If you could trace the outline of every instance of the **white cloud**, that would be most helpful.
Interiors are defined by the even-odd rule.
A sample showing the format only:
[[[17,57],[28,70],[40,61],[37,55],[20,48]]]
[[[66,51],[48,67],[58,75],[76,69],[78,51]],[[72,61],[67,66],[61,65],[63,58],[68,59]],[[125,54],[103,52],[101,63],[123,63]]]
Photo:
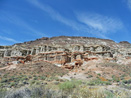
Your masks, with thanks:
[[[15,43],[19,43],[21,42],[14,39],[8,37],[0,36],[0,39],[11,42]]]
[[[93,35],[98,37],[105,38],[107,39],[108,37],[107,36],[108,34],[117,32],[117,31],[122,29],[124,27],[122,21],[120,21],[120,20],[116,18],[112,18],[105,16],[97,14],[91,14],[79,13],[77,12],[76,16],[78,20],[79,21],[74,21],[67,18],[63,16],[57,11],[48,5],[41,3],[37,0],[28,0],[28,2],[29,2],[35,6],[40,9],[44,12],[48,13],[51,18],[60,22],[80,32],[85,34],[85,36],[88,32],[89,33]]]
[[[122,29],[123,28],[124,28],[122,21],[121,21],[118,19],[105,16],[98,14],[93,14],[89,13],[91,14],[81,13],[77,13],[77,19],[81,22],[88,26],[88,28],[89,26],[91,30],[92,29],[97,32],[100,32],[104,34],[113,33],[117,32],[117,31]]]

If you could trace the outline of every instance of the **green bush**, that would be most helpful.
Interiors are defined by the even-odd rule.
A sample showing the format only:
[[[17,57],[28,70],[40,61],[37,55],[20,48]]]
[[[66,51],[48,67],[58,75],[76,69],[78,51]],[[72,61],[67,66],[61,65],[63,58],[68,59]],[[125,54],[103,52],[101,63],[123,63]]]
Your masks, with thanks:
[[[65,91],[69,91],[69,92],[75,88],[75,87],[79,86],[82,82],[81,81],[73,80],[71,81],[67,81],[65,82],[60,84],[59,87],[61,90]]]
[[[88,78],[94,77],[92,75],[88,75]]]
[[[36,81],[35,80],[31,80],[29,81],[30,85],[34,84]]]
[[[45,80],[47,78],[44,76],[40,76],[40,77],[41,80]]]
[[[99,73],[96,75],[101,76],[101,74]]]
[[[15,86],[17,84],[15,82],[11,82],[10,84],[11,86]]]

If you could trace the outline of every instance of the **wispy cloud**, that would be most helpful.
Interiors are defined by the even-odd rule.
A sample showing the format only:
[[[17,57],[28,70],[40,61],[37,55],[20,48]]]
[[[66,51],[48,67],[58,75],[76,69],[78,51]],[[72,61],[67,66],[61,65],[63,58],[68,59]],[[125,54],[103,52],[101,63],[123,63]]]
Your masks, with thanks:
[[[126,0],[127,2],[128,7],[131,11],[131,0]]]
[[[0,36],[0,39],[10,42],[16,43],[20,43],[21,42],[14,39],[8,37]]]
[[[103,34],[115,33],[116,32],[119,30],[122,30],[120,29],[124,28],[124,26],[121,20],[117,19],[118,18],[113,18],[105,16],[98,14],[94,13],[96,14],[88,13],[90,14],[84,13],[77,13],[76,16],[77,14],[77,19],[81,22],[88,26],[89,28],[97,32],[99,32]]]
[[[41,3],[37,0],[28,0],[29,2],[38,8],[47,13],[48,13],[51,18],[65,24],[66,25],[67,25],[77,30],[79,30],[80,26],[80,25],[76,23],[76,22],[66,18],[59,13],[59,12],[55,10],[51,7],[48,5]]]
[[[107,36],[108,34],[116,32],[124,27],[122,21],[120,21],[120,20],[116,18],[112,18],[105,16],[97,14],[87,14],[79,12],[80,13],[76,12],[76,16],[78,20],[74,21],[76,20],[71,20],[63,16],[57,11],[48,5],[41,3],[37,0],[28,0],[29,2],[35,6],[40,9],[44,12],[48,13],[51,18],[60,22],[82,33],[89,33],[98,37],[104,38],[108,38]]]

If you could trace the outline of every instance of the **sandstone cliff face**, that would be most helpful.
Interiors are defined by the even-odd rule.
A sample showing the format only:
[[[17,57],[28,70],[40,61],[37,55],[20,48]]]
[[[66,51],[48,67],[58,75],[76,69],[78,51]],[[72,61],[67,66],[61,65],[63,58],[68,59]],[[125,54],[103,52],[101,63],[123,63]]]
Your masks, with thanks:
[[[114,41],[110,40],[94,38],[82,37],[75,37],[61,36],[59,37],[45,38],[38,39],[34,41],[26,42],[9,46],[0,46],[0,58],[4,58],[11,57],[11,58],[16,57],[25,57],[29,55],[34,55],[36,56],[32,59],[35,60],[43,60],[60,64],[71,62],[78,59],[80,60],[85,59],[91,57],[96,57],[107,58],[105,57],[118,59],[123,58],[127,58],[131,57],[131,44],[127,42],[125,42],[115,43]]]

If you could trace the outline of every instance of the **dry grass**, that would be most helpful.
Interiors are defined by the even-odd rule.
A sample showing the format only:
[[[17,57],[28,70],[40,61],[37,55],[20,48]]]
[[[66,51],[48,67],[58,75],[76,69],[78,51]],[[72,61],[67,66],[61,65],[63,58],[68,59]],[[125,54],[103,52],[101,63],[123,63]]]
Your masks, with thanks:
[[[72,90],[67,92],[68,87],[66,90],[64,89],[61,90],[60,88],[54,89],[48,88],[44,86],[40,85],[38,86],[24,87],[17,89],[12,89],[7,91],[3,90],[3,91],[1,90],[0,94],[0,98],[130,98],[131,94],[130,92],[125,90],[126,89],[116,88],[118,87],[107,89],[109,88],[107,88],[100,86],[88,86],[85,84],[79,84],[78,86],[72,87]]]

